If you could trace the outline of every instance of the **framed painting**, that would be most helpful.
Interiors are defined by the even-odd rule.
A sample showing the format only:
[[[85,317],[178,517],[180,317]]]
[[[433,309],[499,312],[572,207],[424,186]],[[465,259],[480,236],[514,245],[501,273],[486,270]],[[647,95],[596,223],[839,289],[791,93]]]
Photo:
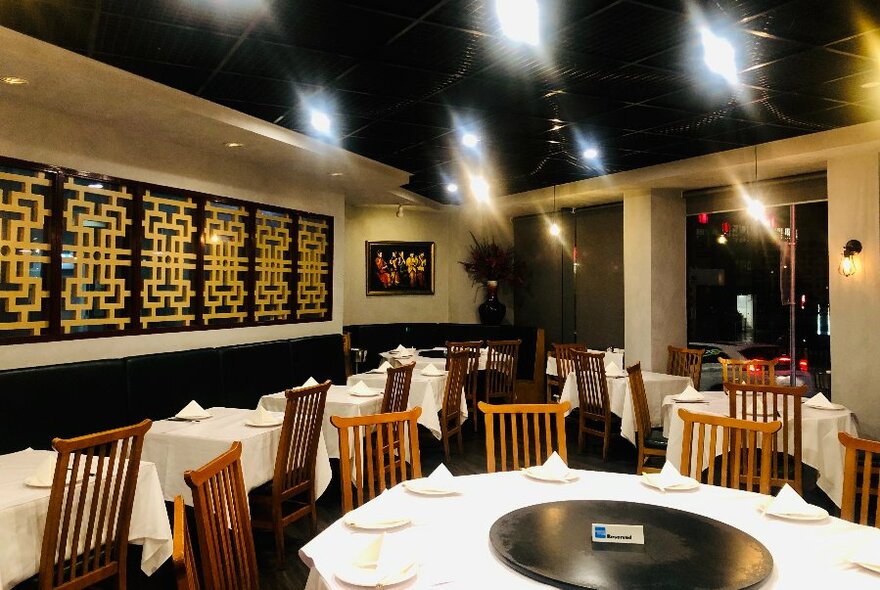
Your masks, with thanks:
[[[435,242],[415,242],[395,241],[367,242],[366,244],[366,283],[367,295],[429,295],[434,293],[435,263]]]

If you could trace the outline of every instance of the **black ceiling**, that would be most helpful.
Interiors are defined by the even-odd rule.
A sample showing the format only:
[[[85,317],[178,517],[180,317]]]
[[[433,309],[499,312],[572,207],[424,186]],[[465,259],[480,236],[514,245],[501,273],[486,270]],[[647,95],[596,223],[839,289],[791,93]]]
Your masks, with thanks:
[[[312,133],[303,114],[304,101],[329,100],[341,147],[413,173],[409,189],[442,202],[461,199],[443,190],[447,179],[459,181],[465,166],[490,169],[494,193],[505,194],[863,122],[880,118],[880,88],[862,88],[863,84],[880,81],[880,3],[876,0],[723,0],[692,2],[677,0],[541,0],[541,43],[538,49],[512,42],[501,34],[492,0],[379,0],[360,2],[321,0],[0,0],[0,24],[184,91],[301,132]],[[729,36],[738,51],[741,85],[733,90],[702,64],[695,13]],[[471,124],[482,138],[478,162],[459,143],[457,123]],[[601,151],[601,165],[581,158],[584,142],[594,142]]]

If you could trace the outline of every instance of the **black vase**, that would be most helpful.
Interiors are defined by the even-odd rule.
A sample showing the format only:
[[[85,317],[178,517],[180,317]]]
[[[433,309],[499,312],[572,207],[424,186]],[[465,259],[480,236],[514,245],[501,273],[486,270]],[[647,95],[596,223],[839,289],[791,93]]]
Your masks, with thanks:
[[[506,313],[506,306],[497,299],[497,291],[498,285],[497,281],[488,281],[486,285],[487,298],[478,308],[480,318],[482,325],[500,325],[503,320]]]

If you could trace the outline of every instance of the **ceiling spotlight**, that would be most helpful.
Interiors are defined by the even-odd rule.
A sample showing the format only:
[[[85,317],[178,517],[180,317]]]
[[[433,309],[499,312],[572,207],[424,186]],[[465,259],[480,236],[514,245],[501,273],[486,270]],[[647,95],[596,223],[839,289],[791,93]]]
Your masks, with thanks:
[[[555,223],[552,223],[549,229],[549,234],[550,232],[551,236],[557,237],[559,236],[561,232],[560,228],[558,224],[554,222]]]
[[[9,85],[25,85],[29,83],[27,79],[15,76],[4,76],[0,78],[0,82]]]
[[[466,147],[471,148],[475,148],[480,140],[478,136],[471,132],[467,132],[462,135],[461,140],[462,144]]]
[[[489,185],[485,178],[478,175],[470,176],[470,189],[476,199],[481,202],[488,202],[489,198]]]
[[[447,192],[452,193],[457,193],[458,191],[458,185],[454,183],[448,183],[445,188]]]
[[[551,131],[556,131],[561,129],[564,127],[560,124],[554,124],[552,128],[551,127]]]
[[[502,30],[507,37],[513,40],[531,45],[539,45],[539,9],[537,0],[496,0],[496,11]]]
[[[310,123],[313,128],[320,133],[325,134],[329,134],[331,130],[331,119],[325,112],[318,110],[312,110],[310,116]]]
[[[227,148],[234,149],[241,148],[245,147],[243,143],[235,142],[227,142],[223,145]]]
[[[336,172],[331,172],[330,171],[329,176],[334,177],[340,177],[344,175],[344,173],[343,172],[335,171]]]
[[[736,84],[738,80],[737,71],[735,50],[729,41],[722,37],[717,36],[706,28],[700,28],[700,33],[704,54],[704,62],[712,72],[720,75],[730,84]]]
[[[585,149],[582,153],[582,156],[586,159],[592,160],[597,158],[599,155],[598,149],[594,147],[590,147]]]
[[[403,204],[399,204],[397,208],[396,215],[396,217],[400,218],[404,217],[404,208]]]

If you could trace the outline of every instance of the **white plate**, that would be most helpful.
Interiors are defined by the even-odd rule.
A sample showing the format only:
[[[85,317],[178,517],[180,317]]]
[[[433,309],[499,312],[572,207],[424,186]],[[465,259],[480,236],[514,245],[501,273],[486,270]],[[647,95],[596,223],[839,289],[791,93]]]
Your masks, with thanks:
[[[876,573],[880,573],[880,565],[876,565],[870,564],[854,561],[850,562],[864,568],[868,570]]]
[[[812,409],[823,410],[841,410],[846,409],[844,405],[836,404],[832,403],[832,407],[819,407],[810,405],[808,402],[804,402],[804,406]]]
[[[447,372],[445,371],[439,371],[441,372],[434,374],[421,372],[419,373],[423,376],[430,377],[441,377],[446,376]]]
[[[673,397],[672,400],[677,403],[709,403],[709,401],[705,399],[698,400],[692,399],[680,399],[676,397]]]
[[[529,477],[538,480],[559,483],[569,483],[579,479],[579,475],[571,471],[569,473],[564,479],[559,479],[555,477],[551,477],[544,474],[540,466],[534,466],[532,467],[522,469],[522,472]]]
[[[765,514],[765,516],[778,518],[786,520],[807,521],[819,521],[824,520],[829,517],[828,511],[820,507],[811,505],[815,510],[816,512],[812,514],[786,514],[782,515],[778,514],[768,514],[766,511],[767,506],[772,502],[773,498],[768,498],[768,499],[761,501],[758,506],[759,510]]]
[[[395,574],[380,576],[374,568],[366,568],[358,567],[353,565],[343,568],[335,573],[336,577],[341,581],[345,583],[357,586],[374,588],[387,587],[402,583],[414,577],[418,572],[418,564],[413,562],[406,568],[401,570]]]
[[[173,418],[180,421],[198,421],[207,419],[212,417],[212,414],[207,414],[203,415],[189,415],[185,416],[175,415]]]
[[[245,424],[252,427],[262,428],[275,427],[282,425],[284,419],[279,419],[276,421],[269,423],[255,423],[250,419],[245,420]]]
[[[671,486],[663,488],[663,490],[674,491],[682,491],[695,489],[700,486],[700,482],[687,476],[687,481]],[[654,488],[662,489],[652,481],[651,474],[643,474],[641,478],[642,483]]]
[[[401,517],[396,519],[376,520],[371,521],[369,517],[365,518],[360,518],[356,516],[349,515],[344,518],[344,523],[348,526],[356,529],[373,531],[386,530],[402,527],[411,523],[411,518],[407,517]]]
[[[381,391],[372,391],[368,393],[362,393],[349,390],[348,393],[353,396],[358,397],[375,397],[380,396],[385,393]]]
[[[430,482],[427,482],[427,478],[421,478],[419,479],[404,481],[402,485],[405,489],[416,494],[430,496],[442,496],[457,495],[461,493],[459,490],[450,488],[451,489],[441,489],[431,486]]]

